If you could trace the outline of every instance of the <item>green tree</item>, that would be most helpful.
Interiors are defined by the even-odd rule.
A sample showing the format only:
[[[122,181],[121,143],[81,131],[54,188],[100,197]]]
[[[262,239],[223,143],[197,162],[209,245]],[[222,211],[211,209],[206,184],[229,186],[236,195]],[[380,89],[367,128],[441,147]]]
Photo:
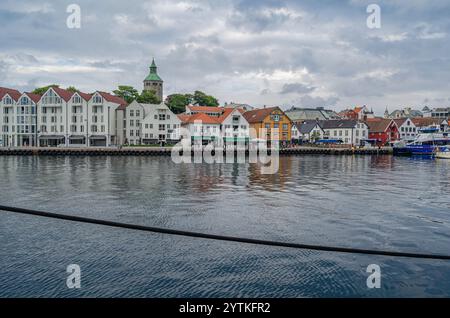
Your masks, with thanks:
[[[54,85],[50,85],[42,87],[36,88],[32,93],[40,95],[43,95],[49,88],[54,87],[59,87],[59,85],[53,84]]]
[[[68,91],[74,93],[79,92],[79,90],[73,86],[69,86],[69,87],[65,89]]]
[[[135,88],[131,86],[127,86],[121,85],[122,86],[118,86],[118,89],[113,91],[113,93],[117,96],[122,98],[128,103],[130,103],[136,100],[140,97],[139,93]]]
[[[193,96],[193,100],[194,104],[201,106],[219,106],[219,100],[214,97],[210,95],[208,95],[203,92],[199,91],[195,91],[194,95]]]
[[[150,90],[144,90],[137,98],[137,102],[141,103],[150,104],[160,104],[161,102],[157,96],[156,96],[154,91]]]
[[[173,113],[177,114],[184,113],[186,110],[186,106],[192,103],[193,99],[193,95],[189,94],[172,94],[167,97],[165,102],[166,104]]]

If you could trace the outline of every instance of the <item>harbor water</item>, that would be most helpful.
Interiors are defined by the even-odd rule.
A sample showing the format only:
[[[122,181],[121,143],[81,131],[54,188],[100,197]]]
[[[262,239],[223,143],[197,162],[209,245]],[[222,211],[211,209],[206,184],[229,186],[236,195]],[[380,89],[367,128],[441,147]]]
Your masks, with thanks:
[[[0,156],[0,204],[136,224],[223,235],[298,243],[407,252],[450,254],[450,161],[382,156],[281,156],[279,173],[272,175],[263,175],[258,164],[175,164],[167,157],[92,157]],[[450,297],[450,262],[364,255],[344,254],[252,245],[148,233],[21,215],[0,211],[0,297],[332,297]],[[66,285],[66,267],[77,263],[81,269],[81,289],[69,289]],[[371,263],[381,267],[381,289],[369,289],[366,283],[369,274],[366,270]]]

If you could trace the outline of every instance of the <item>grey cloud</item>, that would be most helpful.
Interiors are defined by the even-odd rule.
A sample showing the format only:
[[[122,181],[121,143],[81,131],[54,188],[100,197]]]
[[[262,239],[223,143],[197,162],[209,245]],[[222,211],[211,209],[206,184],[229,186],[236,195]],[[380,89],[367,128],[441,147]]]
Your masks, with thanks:
[[[321,107],[332,107],[336,105],[340,98],[336,97],[330,97],[326,98],[318,97],[314,97],[310,95],[305,95],[293,101],[294,104],[303,107],[308,107],[312,108]]]
[[[447,98],[450,78],[448,53],[450,49],[448,14],[450,7],[449,1],[439,0],[424,5],[422,1],[378,1],[383,9],[383,27],[379,30],[368,30],[365,25],[367,1],[353,0],[346,3],[330,1],[325,4],[315,1],[221,1],[203,0],[165,1],[161,0],[125,2],[77,0],[82,9],[82,29],[68,30],[65,25],[67,2],[52,2],[51,9],[37,6],[37,1],[23,0],[19,11],[17,1],[5,0],[0,2],[0,26],[2,30],[2,41],[0,45],[0,85],[18,87],[55,83],[73,85],[88,91],[97,89],[112,90],[119,84],[130,84],[140,89],[154,55],[166,86],[166,94],[202,88],[222,100],[237,100],[258,106],[266,104],[281,104],[286,98],[286,93],[309,94],[298,100],[306,106],[322,106],[327,104],[342,108],[352,104],[369,104],[382,113],[387,104],[417,104],[424,99]],[[77,72],[60,66],[95,67],[95,73]],[[46,72],[32,72],[36,65],[50,66]],[[379,71],[391,72],[391,76],[377,77]],[[128,17],[118,24],[113,16]],[[400,34],[407,34],[399,40],[390,42],[385,39],[398,39]],[[309,87],[294,86],[299,83],[310,83]],[[12,72],[19,66],[22,72]],[[311,94],[334,97],[315,97]],[[22,11],[34,5],[33,10]]]
[[[309,86],[301,83],[287,83],[289,84],[284,84],[281,91],[280,90],[280,94],[293,94],[291,93],[300,94],[304,94],[313,92],[316,88],[316,87]]]

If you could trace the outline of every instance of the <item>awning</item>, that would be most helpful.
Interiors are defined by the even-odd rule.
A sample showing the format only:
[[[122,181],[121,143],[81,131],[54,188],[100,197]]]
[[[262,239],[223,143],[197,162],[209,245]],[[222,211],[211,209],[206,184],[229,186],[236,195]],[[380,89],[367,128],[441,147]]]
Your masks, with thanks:
[[[85,139],[85,136],[71,136],[68,138],[77,140],[81,140]]]
[[[106,140],[107,137],[105,136],[90,136],[89,138],[92,140]]]
[[[39,139],[41,140],[45,139],[50,140],[58,140],[66,138],[63,136],[47,135],[49,136],[40,136]]]
[[[249,141],[249,137],[225,137],[224,140],[226,142],[245,142]]]

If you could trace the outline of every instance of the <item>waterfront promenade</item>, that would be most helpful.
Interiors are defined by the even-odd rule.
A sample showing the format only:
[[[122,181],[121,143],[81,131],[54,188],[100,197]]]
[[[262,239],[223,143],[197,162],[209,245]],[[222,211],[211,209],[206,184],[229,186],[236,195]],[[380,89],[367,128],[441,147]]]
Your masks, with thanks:
[[[17,155],[30,156],[34,155],[57,156],[170,156],[173,149],[172,147],[145,147],[99,148],[79,148],[81,147],[73,148],[27,147],[29,148],[0,148],[0,156],[13,156]],[[393,149],[389,147],[380,148],[334,148],[312,147],[296,147],[294,148],[284,148],[279,150],[279,155],[385,155],[393,153]]]

